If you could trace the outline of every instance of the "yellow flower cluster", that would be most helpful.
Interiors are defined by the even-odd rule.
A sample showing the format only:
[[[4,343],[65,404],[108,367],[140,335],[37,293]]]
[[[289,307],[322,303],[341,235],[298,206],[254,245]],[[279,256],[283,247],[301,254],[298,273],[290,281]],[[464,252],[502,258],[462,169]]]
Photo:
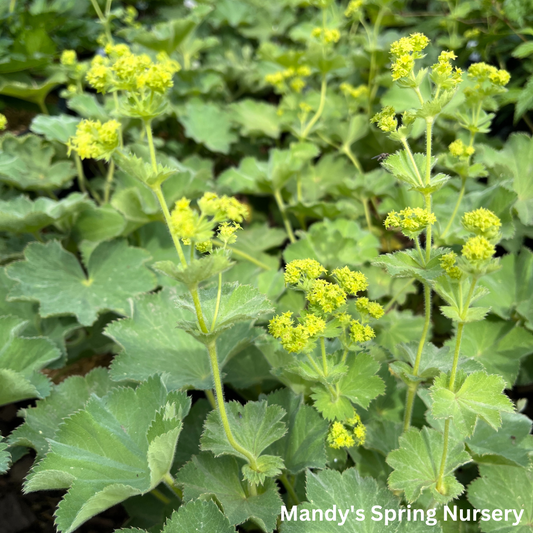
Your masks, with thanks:
[[[459,279],[462,277],[462,273],[460,269],[456,264],[457,256],[454,252],[450,252],[440,257],[440,265],[443,270],[453,279]]]
[[[213,230],[217,223],[221,223],[219,228],[218,237],[228,245],[236,241],[236,231],[242,228],[234,222],[242,222],[248,215],[248,209],[246,205],[242,204],[234,198],[225,196],[220,197],[213,193],[206,193],[198,202],[200,214],[190,206],[190,201],[185,197],[177,201],[171,216],[171,231],[187,245],[194,241],[199,244],[195,245],[199,251],[210,251],[211,247],[207,242],[213,237]],[[229,221],[233,222],[233,224],[226,223]]]
[[[469,238],[462,249],[462,254],[468,261],[473,262],[485,261],[491,258],[495,253],[495,246],[486,238],[477,234],[477,236]]]
[[[294,260],[286,265],[284,277],[286,284],[291,284],[295,285],[303,281],[310,280],[315,280],[323,274],[327,274],[327,270],[317,261],[312,259],[303,259],[301,260]]]
[[[420,33],[414,33],[408,37],[404,37],[392,43],[390,50],[392,58],[392,63],[391,68],[393,81],[395,81],[401,78],[405,78],[410,76],[414,68],[415,60],[424,56],[421,53],[428,45],[430,41],[426,36]]]
[[[307,314],[303,319],[303,323],[299,324],[295,326],[292,318],[292,312],[287,312],[272,318],[269,324],[269,332],[275,338],[279,339],[283,347],[290,353],[298,353],[307,348],[310,343],[312,337],[321,333],[325,330],[326,324],[323,319],[313,314]]]
[[[492,239],[498,235],[501,227],[501,220],[491,211],[485,208],[480,208],[464,214],[462,220],[463,225],[468,231],[485,237],[489,239]]]
[[[346,292],[339,286],[322,279],[316,279],[313,283],[307,295],[307,298],[310,303],[317,306],[325,313],[331,313],[346,303]]]
[[[371,301],[365,297],[360,297],[356,303],[356,307],[359,312],[364,315],[369,315],[376,319],[381,318],[384,314],[383,307],[379,303]]]
[[[435,215],[422,208],[414,208],[408,207],[399,212],[391,211],[384,222],[385,227],[388,229],[391,227],[399,227],[408,237],[421,231],[429,225],[435,223],[436,219]]]
[[[300,93],[305,86],[305,82],[304,78],[311,75],[311,70],[306,64],[298,67],[290,67],[284,70],[271,74],[265,75],[265,82],[275,87],[281,91],[287,89],[287,81],[289,85],[295,92]]]
[[[2,131],[6,129],[7,125],[7,119],[4,115],[0,113],[0,131]]]
[[[369,92],[367,85],[361,85],[356,88],[350,84],[345,82],[340,85],[340,89],[346,96],[350,96],[355,99],[362,97],[367,97]]]
[[[86,80],[98,92],[105,92],[115,90],[122,90],[130,92],[148,90],[156,93],[163,94],[173,86],[173,76],[180,68],[179,64],[164,54],[159,55],[157,62],[153,62],[151,58],[146,54],[137,55],[132,53],[127,45],[123,44],[107,45],[105,49],[107,56],[95,56],[91,63],[91,67],[87,73]]]
[[[377,124],[378,128],[385,132],[389,133],[394,132],[397,130],[398,123],[395,115],[396,115],[394,108],[391,106],[386,106],[378,113],[371,118],[371,122]]]
[[[471,65],[468,70],[468,76],[480,83],[485,81],[489,81],[495,85],[502,87],[508,84],[510,80],[510,75],[505,69],[497,69],[496,67],[487,64],[483,62],[479,62]]]
[[[375,337],[375,332],[371,326],[361,324],[358,320],[353,320],[350,325],[350,337],[352,341],[359,343],[365,342],[370,340]]]
[[[475,151],[474,147],[465,145],[462,140],[458,139],[450,144],[448,148],[452,156],[457,157],[462,159],[466,159],[473,155]]]
[[[66,66],[74,66],[77,62],[77,56],[75,51],[73,50],[64,50],[61,55],[60,60],[61,65]]]
[[[319,27],[315,27],[311,33],[312,37],[319,39],[325,44],[336,43],[340,40],[341,35],[339,29],[324,29]]]
[[[452,66],[450,61],[454,60],[458,57],[452,51],[442,51],[438,58],[438,62],[432,66],[432,74],[431,76],[433,81],[436,85],[448,90],[456,87],[462,80],[462,69]]]
[[[70,138],[67,144],[69,153],[74,149],[81,159],[91,158],[108,160],[112,153],[119,143],[119,137],[120,123],[115,120],[110,120],[104,123],[97,120],[82,120],[77,127],[76,134]]]
[[[346,266],[342,268],[333,270],[332,274],[341,288],[347,293],[355,296],[358,292],[366,290],[368,286],[368,281],[366,277],[363,273],[356,271],[357,272],[352,271]]]
[[[359,13],[361,9],[364,4],[364,0],[350,0],[350,1],[344,13],[344,16],[348,18],[357,16]]]
[[[337,449],[346,447],[347,448],[357,445],[363,445],[366,438],[366,428],[362,423],[360,418],[357,414],[352,418],[342,423],[336,420],[332,425],[328,433],[327,441],[330,447]]]

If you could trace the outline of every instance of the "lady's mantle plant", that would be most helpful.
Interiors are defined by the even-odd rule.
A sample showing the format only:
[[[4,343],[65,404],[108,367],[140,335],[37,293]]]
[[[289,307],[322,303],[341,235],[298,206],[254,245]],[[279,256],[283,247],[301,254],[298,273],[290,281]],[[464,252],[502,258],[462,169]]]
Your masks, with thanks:
[[[58,532],[70,533],[115,504],[122,504],[130,517],[121,532],[253,531],[303,533],[342,530],[350,532],[449,531],[442,505],[457,505],[465,512],[504,508],[524,511],[520,527],[527,532],[533,519],[531,422],[519,397],[531,381],[533,256],[524,243],[533,222],[527,177],[533,172],[533,143],[528,135],[514,134],[505,142],[490,131],[522,89],[505,69],[506,51],[498,54],[498,68],[489,61],[494,46],[485,33],[470,34],[468,48],[460,45],[466,12],[476,20],[486,15],[486,7],[452,6],[444,33],[422,34],[409,6],[382,1],[251,2],[246,0],[136,9],[90,0],[94,13],[72,35],[72,49],[57,51],[58,64],[29,82],[1,74],[0,92],[44,105],[47,92],[59,84],[70,114],[35,116],[28,134],[4,133],[0,141],[0,405],[24,401],[22,425],[0,439],[0,469],[3,473],[30,448],[37,454],[23,491],[66,490],[54,514]],[[435,511],[436,523],[372,521],[373,506],[394,511]],[[468,531],[504,531],[509,523],[473,520]],[[333,506],[346,514],[337,521],[319,520]],[[100,355],[114,354],[108,368],[92,368]],[[29,31],[36,4],[27,14],[13,7]],[[21,50],[0,64],[20,69]],[[486,62],[467,64],[474,47]],[[0,126],[13,129],[8,108]],[[77,376],[76,363],[93,369]],[[424,17],[424,29],[441,28]],[[363,509],[365,521],[349,509]],[[518,386],[509,397],[502,391]]]

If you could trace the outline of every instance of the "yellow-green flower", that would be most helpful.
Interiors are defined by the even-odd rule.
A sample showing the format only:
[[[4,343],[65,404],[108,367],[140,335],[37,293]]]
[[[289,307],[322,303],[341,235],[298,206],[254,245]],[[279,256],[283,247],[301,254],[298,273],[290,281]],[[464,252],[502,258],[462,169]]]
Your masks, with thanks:
[[[316,315],[312,314],[307,314],[304,319],[304,326],[307,330],[310,336],[313,336],[321,333],[325,331],[326,327],[326,322],[320,317]]]
[[[453,279],[459,279],[462,277],[462,273],[460,269],[456,264],[457,259],[457,255],[453,251],[448,253],[441,256],[439,261],[442,269]]]
[[[201,253],[209,253],[212,251],[213,247],[212,241],[209,240],[207,241],[200,242],[195,244],[196,249]]]
[[[218,231],[218,238],[227,245],[234,244],[237,239],[236,231],[243,228],[237,223],[233,222],[230,223],[228,222],[224,222],[220,224]]]
[[[501,225],[501,220],[491,211],[485,208],[480,208],[473,211],[465,213],[462,220],[463,225],[467,231],[481,235],[490,239],[495,237],[499,232]]]
[[[63,66],[74,66],[77,62],[77,56],[75,51],[73,50],[64,50],[61,55],[60,62]]]
[[[78,124],[75,136],[71,137],[68,142],[69,154],[72,150],[76,151],[81,159],[91,158],[108,160],[119,143],[119,136],[120,124],[117,120],[112,120],[102,123],[100,121],[84,120]]]
[[[371,316],[376,319],[381,318],[384,314],[383,307],[379,303],[371,301],[367,297],[362,297],[357,300],[356,305],[357,310],[362,314],[366,315],[367,314]]]
[[[290,311],[283,314],[273,317],[270,322],[268,328],[270,333],[274,338],[278,338],[285,350],[286,350],[290,353],[298,353],[302,351],[308,346],[310,334],[308,330],[304,325],[300,324],[295,327],[293,325],[292,314]]]
[[[494,84],[498,86],[502,86],[502,87],[508,84],[510,80],[511,77],[508,71],[501,69],[496,72],[492,72],[489,76],[490,81]]]
[[[331,313],[343,305],[346,300],[346,292],[339,286],[328,282],[322,279],[316,279],[313,283],[310,290],[307,295],[307,298],[310,303],[319,307],[324,313]]]
[[[195,237],[198,231],[198,215],[190,206],[190,200],[184,197],[178,201],[177,201],[174,209],[171,214],[171,231],[180,238],[187,244]]]
[[[395,132],[397,129],[398,123],[395,117],[395,112],[393,106],[386,106],[378,113],[371,118],[371,123],[377,123],[378,128],[385,132]]]
[[[344,447],[348,448],[354,446],[355,442],[354,437],[352,436],[341,422],[336,421],[332,425],[330,429],[327,437],[327,441],[330,447],[335,449],[339,449]]]
[[[362,7],[364,3],[363,0],[350,0],[350,1],[344,13],[344,16],[348,18],[350,17],[354,17],[359,14]]]
[[[372,327],[362,324],[356,320],[351,321],[350,336],[353,342],[360,343],[365,342],[370,340],[375,337],[375,333]]]
[[[286,284],[291,284],[295,285],[305,280],[315,280],[323,274],[327,273],[327,271],[318,261],[311,259],[303,259],[299,260],[294,260],[286,264],[284,278]]]
[[[409,77],[413,70],[414,69],[415,61],[413,56],[409,54],[405,54],[400,56],[393,62],[391,66],[392,74],[392,79],[395,81],[401,78]]]
[[[399,227],[409,236],[420,232],[428,226],[436,222],[436,218],[434,214],[429,212],[423,208],[414,208],[408,207],[398,213],[394,211],[390,212],[384,222],[385,227]]]
[[[0,131],[2,131],[6,129],[7,125],[7,119],[4,114],[0,114]]]
[[[111,68],[104,63],[99,61],[95,62],[92,62],[92,65],[88,71],[86,75],[86,79],[90,86],[94,88],[97,92],[102,93],[106,92],[110,86],[112,81],[112,73]]]
[[[332,274],[342,289],[348,294],[355,295],[359,292],[366,290],[368,286],[368,281],[365,275],[358,271],[352,271],[346,266],[342,268],[333,270]]]
[[[462,249],[462,254],[468,261],[473,262],[484,261],[490,259],[495,253],[495,246],[484,237],[479,235],[478,236],[472,237],[466,242]]]
[[[474,147],[465,145],[462,140],[458,139],[450,144],[448,148],[452,156],[463,159],[466,159],[475,153]]]

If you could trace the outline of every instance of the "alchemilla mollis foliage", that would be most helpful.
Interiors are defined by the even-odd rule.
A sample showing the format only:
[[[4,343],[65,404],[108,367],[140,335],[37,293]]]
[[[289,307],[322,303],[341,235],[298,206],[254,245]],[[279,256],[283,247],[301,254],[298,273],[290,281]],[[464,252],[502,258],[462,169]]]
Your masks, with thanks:
[[[0,49],[0,402],[3,410],[0,440],[0,470],[9,488],[17,485],[9,469],[28,453],[33,461],[16,498],[62,490],[51,527],[59,533],[86,531],[94,517],[120,504],[127,519],[114,523],[115,532],[209,533],[264,532],[533,532],[533,452],[531,390],[533,379],[533,8],[528,2],[408,2],[404,0],[219,0],[137,3],[108,0],[53,2],[11,0],[0,7],[3,40]]]

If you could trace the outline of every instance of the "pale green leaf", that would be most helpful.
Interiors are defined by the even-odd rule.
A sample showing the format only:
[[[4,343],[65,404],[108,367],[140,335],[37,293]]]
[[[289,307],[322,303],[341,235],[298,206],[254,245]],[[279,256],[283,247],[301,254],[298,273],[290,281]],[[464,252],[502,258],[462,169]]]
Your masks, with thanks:
[[[64,115],[52,116],[40,114],[33,119],[30,127],[31,131],[44,136],[47,141],[57,141],[67,145],[70,138],[75,135],[80,119],[70,115]]]
[[[290,473],[295,475],[308,468],[325,468],[326,460],[324,445],[328,427],[327,421],[321,418],[314,408],[305,404],[302,395],[296,395],[289,389],[282,389],[267,396],[268,405],[280,405],[287,413],[286,421],[288,428],[287,433],[281,438],[275,442],[266,450],[268,454],[280,456],[283,460],[286,468]]]
[[[523,328],[516,325],[512,322],[496,321],[485,321],[471,324],[464,328],[461,351],[465,356],[473,358],[481,363],[490,374],[500,374],[506,380],[506,388],[511,388],[515,383],[520,366],[520,360],[533,352],[533,335]]]
[[[496,520],[480,521],[481,530],[485,533],[531,533],[533,529],[533,474],[531,470],[519,467],[480,465],[480,471],[481,477],[472,482],[468,489],[468,499],[472,505],[478,509],[488,509],[492,517],[492,512],[497,510],[514,509],[517,513],[510,513],[509,521],[502,520],[503,515],[495,516]]]
[[[54,155],[54,148],[48,143],[44,142],[42,138],[34,135],[29,135],[21,137],[15,137],[10,134],[6,134],[1,141],[0,162],[0,181],[19,189],[34,191],[48,191],[61,188],[67,185],[76,174],[73,163],[69,161],[51,162]]]
[[[53,388],[51,393],[46,399],[37,401],[35,407],[29,407],[21,410],[18,415],[24,418],[24,423],[15,429],[9,437],[9,445],[14,446],[27,446],[33,448],[37,453],[37,460],[43,458],[49,448],[48,439],[53,440],[62,421],[84,406],[92,395],[102,397],[110,391],[115,385],[109,378],[107,370],[102,368],[96,368],[84,377],[78,376],[72,376]]]
[[[306,489],[308,502],[289,509],[285,509],[280,530],[283,533],[331,533],[341,531],[348,533],[394,533],[402,531],[431,532],[440,533],[440,527],[430,527],[424,524],[409,523],[407,528],[398,520],[399,500],[388,490],[379,486],[374,479],[361,477],[354,467],[341,473],[334,470],[326,470],[316,473],[308,471]],[[381,521],[373,510],[374,506],[380,506],[376,510],[382,513]],[[385,510],[389,510],[389,522],[385,523]],[[291,514],[295,518],[287,519]],[[393,512],[395,519],[391,519]]]
[[[503,412],[502,417],[502,426],[497,430],[484,423],[478,423],[473,434],[466,442],[469,450],[473,455],[474,460],[479,463],[508,465],[528,467],[529,463],[529,454],[533,451],[529,437],[531,432],[532,422],[527,416],[517,413],[511,413]]]
[[[36,397],[41,398],[45,397],[50,391],[50,383],[46,377],[38,372],[50,363],[58,359],[61,355],[60,351],[50,340],[43,337],[27,338],[19,336],[19,332],[27,325],[27,321],[15,316],[0,317],[0,405]]]
[[[20,196],[16,198],[4,201],[0,201],[0,231],[8,231],[16,233],[34,233],[44,228],[53,224],[59,223],[70,215],[74,215],[90,206],[84,195],[78,193],[74,193],[65,198],[58,201],[43,197],[37,198],[34,202],[25,196]]]
[[[105,333],[124,349],[114,358],[110,372],[111,378],[118,381],[127,380],[140,382],[155,374],[161,373],[168,388],[172,390],[187,387],[204,390],[212,388],[213,384],[209,359],[206,347],[184,331],[176,328],[176,324],[184,315],[184,311],[176,307],[174,300],[177,294],[175,289],[166,288],[155,294],[143,295],[130,301],[131,309],[129,318],[113,322],[105,329]],[[233,329],[224,332],[217,341],[218,368],[222,369],[230,358],[251,342],[262,330],[251,328],[248,323],[241,323]]]
[[[126,222],[123,216],[110,206],[103,206],[84,210],[77,219],[72,229],[74,239],[79,242],[84,240],[96,243],[112,239],[121,235],[126,226]]]
[[[426,171],[426,155],[419,153],[413,154],[413,160],[406,150],[400,150],[388,157],[381,165],[399,180],[414,188],[424,186],[424,178]],[[436,164],[436,158],[432,158],[431,168]]]
[[[182,505],[167,522],[161,533],[196,533],[199,531],[203,531],[215,533],[235,533],[235,529],[230,524],[228,520],[213,501],[206,501],[199,500]]]
[[[237,402],[233,401],[226,404],[227,416],[236,442],[251,453],[257,462],[257,467],[252,469],[252,464],[247,470],[243,469],[244,474],[253,482],[262,484],[266,477],[272,477],[278,475],[283,467],[283,460],[279,457],[268,455],[261,455],[266,448],[279,439],[286,433],[287,427],[281,420],[286,414],[285,410],[277,404],[269,405],[264,401],[248,402],[243,406]],[[233,455],[242,459],[246,459],[245,455],[236,450],[228,441],[220,415],[218,410],[214,410],[208,416],[205,423],[205,429],[201,439],[201,449],[213,452],[215,456],[226,455]]]
[[[339,267],[361,265],[378,256],[379,240],[369,232],[361,229],[357,222],[345,219],[327,220],[313,224],[307,233],[302,233],[298,242],[289,245],[284,251],[283,256],[286,262],[298,259],[316,259],[327,268],[331,269]]]
[[[421,431],[411,427],[400,439],[400,448],[391,452],[387,458],[387,462],[394,470],[389,478],[389,487],[393,490],[403,490],[406,498],[410,502],[416,501],[423,492],[429,489],[434,499],[441,503],[446,503],[462,494],[464,487],[454,476],[454,472],[458,467],[471,461],[470,455],[464,450],[464,443],[449,442],[444,474],[442,492],[437,491],[437,486],[443,450],[443,435],[438,431],[424,427]]]
[[[424,324],[424,317],[419,315],[413,315],[412,310],[406,310],[402,311],[392,310],[384,315],[375,325],[376,335],[376,344],[388,349],[397,357],[400,353],[400,344],[414,341],[419,341],[421,332]]]
[[[128,298],[137,294],[149,291],[156,287],[155,278],[144,265],[150,256],[145,251],[130,247],[124,241],[106,242],[100,244],[92,253],[87,264],[87,275],[74,255],[64,250],[56,240],[46,244],[32,243],[25,249],[25,260],[11,264],[7,271],[9,277],[18,282],[9,295],[9,299],[20,299],[40,302],[40,316],[74,314],[82,325],[90,325],[96,321],[98,313],[105,310],[111,310],[124,315],[128,314]]]
[[[257,289],[247,285],[240,285],[236,283],[226,283],[222,284],[220,303],[216,317],[215,327],[213,329],[213,321],[217,307],[218,288],[216,284],[198,291],[204,318],[210,333],[206,334],[202,333],[198,326],[194,303],[189,295],[178,295],[175,300],[178,308],[188,311],[187,318],[178,321],[178,326],[192,334],[202,342],[207,343],[213,338],[217,337],[223,330],[231,327],[239,322],[252,320],[273,310],[270,303]]]
[[[432,249],[430,261],[426,264],[424,255],[423,261],[416,249],[410,249],[409,250],[401,251],[390,254],[383,254],[373,261],[371,265],[383,267],[392,276],[402,278],[414,278],[422,282],[433,280],[443,275],[443,271],[440,265],[440,257],[450,250],[444,249]]]
[[[216,458],[209,453],[203,453],[195,457],[181,469],[176,478],[179,483],[184,485],[184,500],[189,501],[200,497],[204,498],[209,495],[213,495],[221,505],[224,513],[232,524],[237,525],[251,519],[264,531],[269,532],[274,530],[282,502],[274,480],[267,479],[263,485],[257,487],[257,495],[250,495],[247,482],[243,481],[241,471],[242,462],[233,457],[227,456]]]
[[[10,453],[6,450],[8,445],[3,441],[3,437],[0,436],[0,474],[6,473],[9,468],[11,461],[11,457]]]
[[[468,437],[474,430],[478,416],[496,430],[501,424],[501,411],[514,412],[514,406],[507,396],[502,392],[506,383],[500,375],[489,375],[484,372],[475,372],[467,376],[464,372],[458,372],[455,382],[454,391],[448,389],[449,376],[443,373],[437,378],[431,388],[431,392],[433,400],[432,413],[435,418],[451,418],[456,428]]]
[[[273,105],[262,102],[249,99],[245,99],[231,105],[229,108],[232,120],[240,126],[242,136],[246,137],[263,134],[269,137],[278,138],[280,134],[280,118],[277,113],[277,108]]]
[[[179,120],[184,125],[186,135],[194,140],[198,143],[203,144],[210,150],[216,152],[220,152],[225,154],[229,153],[230,145],[237,140],[237,136],[231,131],[231,121],[230,114],[219,106],[213,103],[204,102],[197,98],[193,98],[188,101],[184,108],[183,113],[179,113]]]
[[[32,470],[28,476],[24,488],[24,492],[50,489],[69,488],[56,513],[56,526],[61,533],[70,533],[93,516],[133,495],[143,494],[155,488],[170,469],[183,418],[190,408],[190,401],[184,393],[176,392],[168,393],[159,378],[153,378],[135,389],[115,389],[102,399],[93,394],[83,410],[77,412],[67,419],[50,441],[50,451]]]

